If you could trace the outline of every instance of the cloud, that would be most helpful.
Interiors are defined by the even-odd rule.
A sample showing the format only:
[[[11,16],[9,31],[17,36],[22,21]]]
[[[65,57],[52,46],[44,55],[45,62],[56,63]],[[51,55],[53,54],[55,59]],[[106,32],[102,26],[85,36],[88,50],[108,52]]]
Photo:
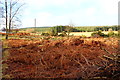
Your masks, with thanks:
[[[48,26],[47,24],[49,23],[50,18],[52,15],[50,13],[46,12],[41,12],[43,13],[39,13],[35,16],[38,16],[36,17],[37,21],[37,26],[42,25],[40,26],[45,26],[43,25]]]
[[[110,15],[119,13],[118,12],[118,4],[119,0],[99,0],[99,4],[101,5],[101,9],[103,9],[104,13]]]
[[[112,25],[117,24],[118,10],[118,1],[120,0],[26,0],[27,4],[28,2],[28,6],[25,10],[24,15],[24,21],[23,19],[24,26],[34,26],[34,18],[38,19],[37,20],[37,26],[48,26],[63,25],[67,25],[72,19],[72,21],[76,26],[89,25],[108,25],[108,24]],[[27,23],[28,22],[30,23]]]
[[[88,8],[86,11],[86,15],[89,16],[90,16],[94,15],[96,11],[95,8]]]

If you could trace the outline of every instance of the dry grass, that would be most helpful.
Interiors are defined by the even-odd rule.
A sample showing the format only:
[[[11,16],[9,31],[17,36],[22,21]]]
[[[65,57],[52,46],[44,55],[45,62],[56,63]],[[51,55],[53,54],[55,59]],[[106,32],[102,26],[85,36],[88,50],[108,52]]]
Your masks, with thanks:
[[[85,35],[86,37],[90,37],[92,35],[90,34],[94,32],[71,32],[70,35],[78,36],[82,36]],[[109,31],[103,31],[104,34],[108,34]],[[114,33],[118,33],[118,31],[113,31]]]

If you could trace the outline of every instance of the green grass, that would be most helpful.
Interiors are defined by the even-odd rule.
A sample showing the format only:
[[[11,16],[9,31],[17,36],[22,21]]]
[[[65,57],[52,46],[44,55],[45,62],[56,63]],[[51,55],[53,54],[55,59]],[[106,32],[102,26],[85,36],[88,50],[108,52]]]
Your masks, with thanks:
[[[35,29],[35,32],[43,33],[44,32],[49,32],[51,29],[51,27],[37,27],[35,28],[22,28],[21,31],[23,30],[24,31],[28,29]]]
[[[36,33],[37,32],[42,32],[40,33],[44,32],[48,32],[52,29],[48,27],[45,28],[43,27],[41,28],[35,28]]]

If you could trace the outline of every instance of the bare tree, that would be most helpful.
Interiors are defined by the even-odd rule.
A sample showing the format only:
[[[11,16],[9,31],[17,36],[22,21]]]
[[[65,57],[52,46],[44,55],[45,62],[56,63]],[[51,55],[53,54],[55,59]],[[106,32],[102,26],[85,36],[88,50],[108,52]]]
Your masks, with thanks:
[[[5,0],[5,5],[6,17],[6,39],[8,39],[8,29],[7,24],[8,26],[8,22],[7,18],[8,20],[7,12],[8,14],[7,7],[7,0]]]
[[[14,18],[15,18],[18,20],[16,21],[20,21],[18,19],[19,19],[16,15],[20,12],[19,11],[24,4],[20,4],[16,9],[13,7],[17,7],[15,6],[19,4],[19,0],[13,1],[14,0],[10,0],[9,6],[10,4],[9,10],[10,14],[9,12],[9,33],[11,29],[11,25]]]
[[[68,38],[69,38],[71,30],[72,30],[72,26],[66,26],[65,31],[67,31],[67,34]]]
[[[3,6],[5,10],[5,16],[6,20],[5,18],[6,24],[6,39],[8,39],[8,35],[11,31],[12,23],[13,21],[16,22],[14,21],[21,22],[19,18],[20,14],[19,16],[19,12],[20,12],[22,7],[23,7],[24,4],[20,2],[22,1],[20,0],[5,0],[0,2],[2,5],[6,5],[4,6]],[[3,15],[4,15],[4,14],[3,13]]]
[[[67,27],[66,25],[66,27],[65,31],[67,31],[67,35],[69,39],[70,33],[72,30],[74,26],[73,21],[72,23],[72,19]]]

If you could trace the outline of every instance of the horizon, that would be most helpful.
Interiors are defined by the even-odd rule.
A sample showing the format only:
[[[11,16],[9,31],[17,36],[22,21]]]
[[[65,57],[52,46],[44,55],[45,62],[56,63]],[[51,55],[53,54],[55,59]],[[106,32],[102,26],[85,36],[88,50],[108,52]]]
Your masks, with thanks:
[[[111,25],[109,26],[106,25],[102,26],[73,26],[76,27],[109,27],[120,26],[118,25]],[[39,27],[19,27],[20,29],[29,28],[47,28],[56,27],[54,26],[41,26]],[[55,25],[58,26],[66,26],[64,25]]]

